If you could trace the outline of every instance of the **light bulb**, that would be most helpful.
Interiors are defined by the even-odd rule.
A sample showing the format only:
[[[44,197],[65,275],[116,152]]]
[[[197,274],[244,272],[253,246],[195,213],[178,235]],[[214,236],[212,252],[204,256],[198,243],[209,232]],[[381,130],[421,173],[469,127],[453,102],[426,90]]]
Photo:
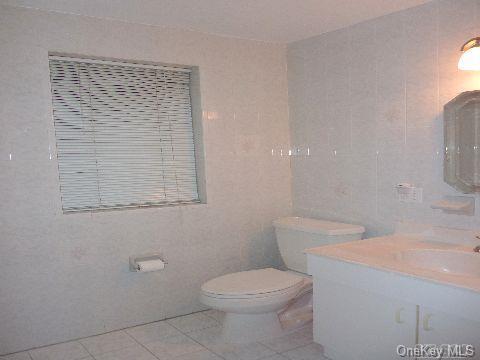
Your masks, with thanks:
[[[480,47],[475,46],[463,52],[463,53],[458,63],[458,68],[461,70],[480,71]]]

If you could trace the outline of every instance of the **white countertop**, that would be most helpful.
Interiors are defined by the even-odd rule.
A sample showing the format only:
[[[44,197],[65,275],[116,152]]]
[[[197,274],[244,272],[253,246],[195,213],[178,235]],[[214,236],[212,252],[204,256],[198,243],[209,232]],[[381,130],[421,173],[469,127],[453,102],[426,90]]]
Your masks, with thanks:
[[[388,272],[392,272],[433,282],[471,290],[480,293],[480,276],[472,276],[444,273],[407,264],[398,258],[398,254],[405,250],[418,249],[429,249],[448,250],[473,252],[473,247],[479,244],[480,240],[473,239],[466,241],[463,239],[457,243],[440,241],[436,238],[432,238],[424,235],[402,234],[396,234],[387,236],[367,239],[309,249],[304,252],[310,255],[329,258],[344,262],[352,263]]]

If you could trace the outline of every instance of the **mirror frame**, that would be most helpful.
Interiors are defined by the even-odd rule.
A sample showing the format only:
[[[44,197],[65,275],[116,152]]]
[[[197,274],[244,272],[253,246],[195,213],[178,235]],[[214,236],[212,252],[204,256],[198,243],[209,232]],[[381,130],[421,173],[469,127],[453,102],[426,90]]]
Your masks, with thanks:
[[[444,178],[445,182],[463,193],[471,193],[480,192],[480,183],[470,183],[459,176],[459,167],[460,159],[463,155],[460,150],[460,145],[462,142],[458,128],[460,121],[476,121],[480,123],[480,90],[463,92],[453,99],[444,106],[444,143],[445,147],[444,160]],[[459,119],[462,114],[460,110],[473,102],[478,106],[478,112],[475,109],[474,118],[468,119]],[[478,156],[472,156],[472,167],[476,166],[480,169],[480,136],[474,139],[476,145],[474,150],[478,152]]]

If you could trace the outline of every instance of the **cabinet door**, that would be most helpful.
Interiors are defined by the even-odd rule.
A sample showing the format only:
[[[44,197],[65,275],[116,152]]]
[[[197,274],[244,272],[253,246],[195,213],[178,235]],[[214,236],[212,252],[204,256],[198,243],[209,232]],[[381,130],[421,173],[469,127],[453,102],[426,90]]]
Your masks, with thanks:
[[[469,359],[480,359],[480,323],[453,315],[442,312],[426,307],[420,307],[419,328],[419,344],[433,344],[440,345],[444,344],[457,345],[466,344],[474,346],[476,351],[474,357],[466,357]],[[449,358],[447,354],[443,358]],[[453,358],[452,354],[450,354],[450,358]]]
[[[348,360],[397,359],[397,345],[403,345],[410,347],[414,346],[416,333],[416,305],[327,281],[314,279],[314,341],[324,346],[326,356],[335,360]]]

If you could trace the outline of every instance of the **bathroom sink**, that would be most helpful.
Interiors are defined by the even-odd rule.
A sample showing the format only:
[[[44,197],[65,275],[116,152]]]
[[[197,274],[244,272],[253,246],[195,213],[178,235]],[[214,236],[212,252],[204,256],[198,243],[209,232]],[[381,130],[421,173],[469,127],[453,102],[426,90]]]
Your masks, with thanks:
[[[480,277],[480,254],[475,252],[429,249],[411,249],[397,253],[397,260],[399,260],[406,264],[416,267],[453,275]]]

